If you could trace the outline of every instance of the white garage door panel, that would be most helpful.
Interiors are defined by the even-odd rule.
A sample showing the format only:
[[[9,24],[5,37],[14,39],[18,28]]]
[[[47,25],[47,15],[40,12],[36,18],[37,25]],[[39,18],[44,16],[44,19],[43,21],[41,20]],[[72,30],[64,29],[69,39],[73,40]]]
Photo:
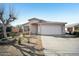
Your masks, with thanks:
[[[62,30],[61,26],[59,25],[42,25],[41,28],[41,34],[49,34],[47,35],[56,34],[62,34],[61,30]]]

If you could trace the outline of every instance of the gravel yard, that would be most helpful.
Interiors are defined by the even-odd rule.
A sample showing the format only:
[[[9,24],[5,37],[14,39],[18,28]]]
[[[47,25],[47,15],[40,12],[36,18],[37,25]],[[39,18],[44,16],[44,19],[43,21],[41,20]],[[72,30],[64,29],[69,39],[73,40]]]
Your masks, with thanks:
[[[0,45],[0,56],[44,56],[43,48],[42,45],[41,38],[39,36],[35,36],[31,38],[30,39],[30,43],[27,43],[28,39],[29,38],[23,38],[25,37],[21,38],[21,45],[19,45],[16,41],[16,44],[8,45]]]

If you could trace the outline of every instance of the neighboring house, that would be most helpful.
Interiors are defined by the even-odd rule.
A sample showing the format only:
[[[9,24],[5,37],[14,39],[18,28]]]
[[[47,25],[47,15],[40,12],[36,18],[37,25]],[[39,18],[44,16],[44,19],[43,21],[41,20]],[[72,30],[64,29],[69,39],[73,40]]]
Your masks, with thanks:
[[[25,24],[21,24],[23,25],[18,25],[15,27],[19,29],[19,32],[26,32],[27,28],[27,25]]]
[[[63,22],[55,22],[47,21],[35,18],[32,18],[28,20],[30,21],[22,26],[25,28],[27,28],[27,32],[29,30],[30,35],[31,34],[35,34],[46,35],[56,35],[65,34],[65,24],[67,23]],[[26,27],[24,27],[24,26],[25,26]]]
[[[28,32],[29,31],[29,27],[28,23],[25,23],[24,25],[23,23],[21,27],[23,32]]]
[[[19,32],[19,28],[15,27],[12,27],[12,32],[16,32],[14,33]]]
[[[79,32],[79,23],[74,24],[66,25],[66,29],[65,27],[67,33],[70,33]]]

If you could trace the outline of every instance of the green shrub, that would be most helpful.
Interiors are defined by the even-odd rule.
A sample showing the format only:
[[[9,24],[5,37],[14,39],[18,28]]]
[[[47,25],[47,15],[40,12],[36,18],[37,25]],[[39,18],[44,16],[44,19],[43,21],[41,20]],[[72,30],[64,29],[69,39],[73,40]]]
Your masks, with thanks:
[[[16,37],[14,36],[19,36],[19,33],[12,32],[8,34],[10,35],[8,36]]]
[[[78,38],[79,36],[79,32],[74,32],[73,34],[77,36]]]
[[[0,39],[4,37],[3,34],[0,34]]]
[[[6,32],[11,32],[12,31],[12,27],[7,27]]]

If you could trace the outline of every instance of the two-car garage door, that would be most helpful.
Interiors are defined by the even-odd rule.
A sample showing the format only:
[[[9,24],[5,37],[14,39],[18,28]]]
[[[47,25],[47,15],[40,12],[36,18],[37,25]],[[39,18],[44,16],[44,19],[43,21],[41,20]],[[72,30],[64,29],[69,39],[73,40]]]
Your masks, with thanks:
[[[45,25],[47,24],[38,26],[38,34],[50,35],[63,34],[63,27],[60,25],[49,25],[51,24],[47,25],[49,24]]]

